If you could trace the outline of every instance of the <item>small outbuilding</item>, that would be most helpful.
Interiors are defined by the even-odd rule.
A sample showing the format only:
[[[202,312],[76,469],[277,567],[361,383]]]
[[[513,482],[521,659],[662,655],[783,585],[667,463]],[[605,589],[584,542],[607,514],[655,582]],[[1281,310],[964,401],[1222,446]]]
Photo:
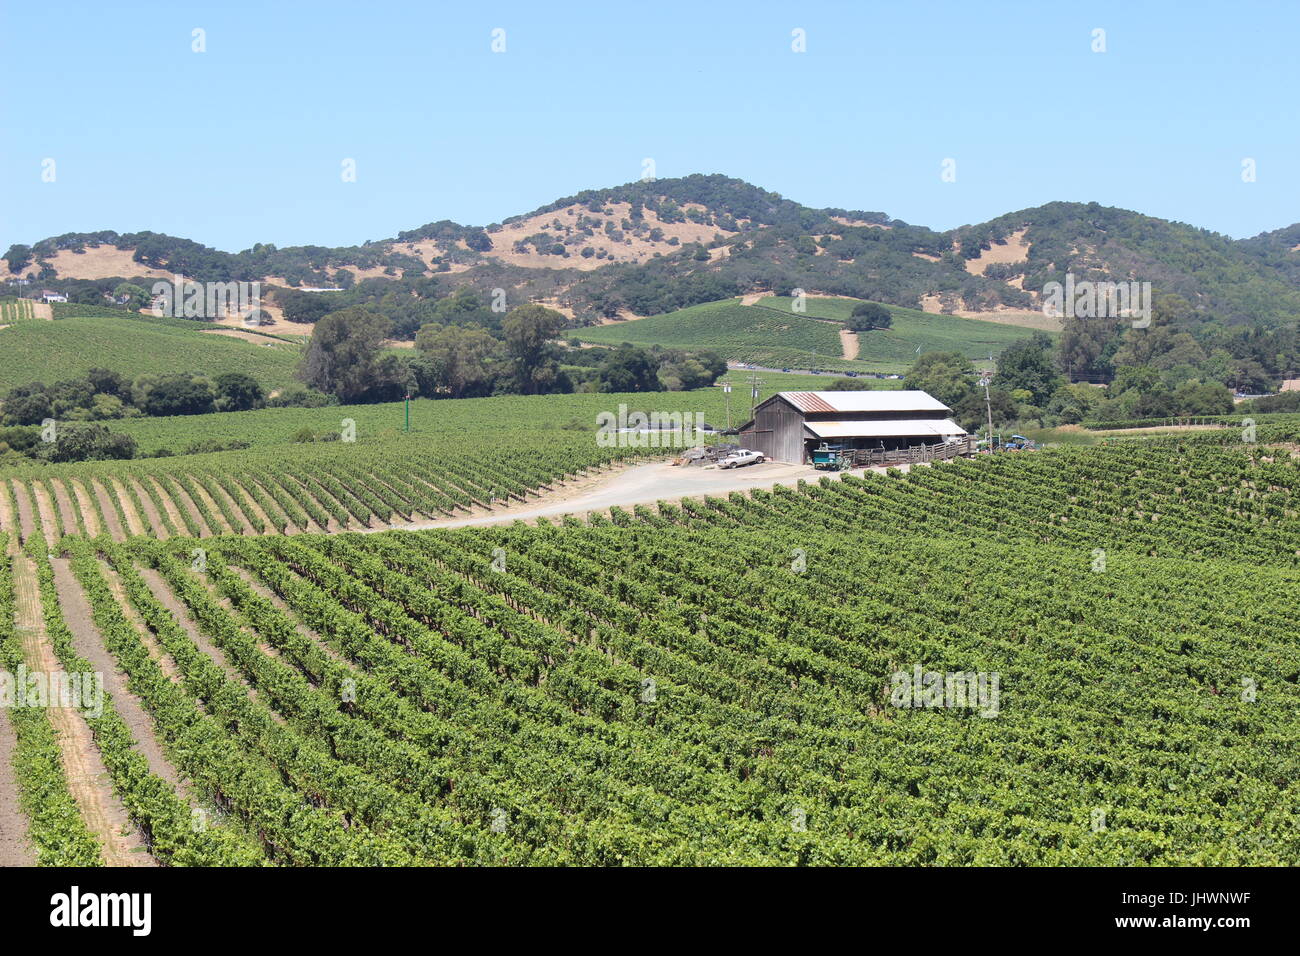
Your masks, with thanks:
[[[949,418],[952,410],[924,391],[912,390],[780,392],[755,407],[754,419],[739,428],[740,444],[776,461],[800,464],[811,461],[811,451],[824,443],[849,451],[891,452],[963,439],[968,433]]]

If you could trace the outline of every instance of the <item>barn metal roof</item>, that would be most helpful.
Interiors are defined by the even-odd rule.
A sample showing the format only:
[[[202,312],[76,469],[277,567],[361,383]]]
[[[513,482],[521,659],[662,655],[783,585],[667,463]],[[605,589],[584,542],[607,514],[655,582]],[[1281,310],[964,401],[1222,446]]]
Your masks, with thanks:
[[[812,437],[825,439],[889,437],[921,437],[938,436],[942,437],[961,436],[968,434],[952,420],[912,419],[887,421],[813,421],[804,423],[804,428]]]
[[[861,391],[786,391],[777,394],[803,413],[856,412],[951,411],[948,407],[924,391],[916,390],[865,390]]]

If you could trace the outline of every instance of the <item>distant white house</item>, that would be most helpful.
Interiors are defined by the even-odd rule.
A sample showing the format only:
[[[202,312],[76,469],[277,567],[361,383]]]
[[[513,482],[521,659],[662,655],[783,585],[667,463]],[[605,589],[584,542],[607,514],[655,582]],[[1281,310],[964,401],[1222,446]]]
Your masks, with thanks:
[[[57,292],[49,290],[42,290],[41,297],[43,302],[48,303],[66,303],[68,300],[67,296]]]

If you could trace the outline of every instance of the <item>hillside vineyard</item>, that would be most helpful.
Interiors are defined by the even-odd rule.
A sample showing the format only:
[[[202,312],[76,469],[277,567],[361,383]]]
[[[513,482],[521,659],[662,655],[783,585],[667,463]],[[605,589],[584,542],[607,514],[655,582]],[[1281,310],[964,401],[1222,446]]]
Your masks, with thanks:
[[[14,526],[28,536],[39,530],[50,544],[61,534],[104,534],[119,541],[135,533],[164,538],[180,535],[204,537],[227,532],[256,534],[368,528],[468,514],[471,509],[515,503],[590,469],[646,452],[640,449],[600,448],[587,438],[561,432],[529,446],[476,450],[481,442],[428,444],[418,450],[387,439],[364,446],[337,443],[305,448],[283,447],[247,452],[237,464],[222,454],[68,465],[55,470],[33,469],[0,479],[0,514],[12,514]]]
[[[10,670],[22,660],[25,626],[42,628],[64,671],[121,670],[99,716],[86,718],[109,779],[153,860],[167,865],[654,864],[1292,864],[1300,854],[1300,660],[1300,524],[1294,426],[1262,425],[1257,445],[1225,444],[1221,435],[1048,450],[822,481],[527,525],[364,534],[235,535],[148,537],[97,533],[18,500],[0,511],[0,654]],[[45,711],[16,709],[16,775],[41,864],[96,862],[101,849],[72,806]],[[186,491],[191,502],[259,503],[273,529],[310,511],[283,477],[279,494],[252,495],[245,475],[198,469],[157,484],[159,497]],[[328,500],[346,509],[348,478],[338,462],[295,477],[329,519]],[[77,484],[85,495],[135,475],[125,464]],[[392,470],[374,496],[413,494],[411,474]],[[553,461],[518,477],[520,488],[564,469]],[[938,699],[926,695],[932,673],[946,679]]]

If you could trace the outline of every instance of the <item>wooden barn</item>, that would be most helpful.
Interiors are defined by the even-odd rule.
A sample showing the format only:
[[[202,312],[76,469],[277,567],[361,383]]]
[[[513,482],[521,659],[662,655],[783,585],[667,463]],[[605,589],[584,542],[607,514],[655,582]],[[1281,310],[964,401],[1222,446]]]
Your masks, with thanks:
[[[739,429],[740,443],[772,460],[800,464],[809,462],[812,450],[825,442],[849,450],[892,451],[936,444],[966,436],[966,432],[948,417],[952,410],[925,392],[914,390],[780,392],[756,406],[754,418]]]

